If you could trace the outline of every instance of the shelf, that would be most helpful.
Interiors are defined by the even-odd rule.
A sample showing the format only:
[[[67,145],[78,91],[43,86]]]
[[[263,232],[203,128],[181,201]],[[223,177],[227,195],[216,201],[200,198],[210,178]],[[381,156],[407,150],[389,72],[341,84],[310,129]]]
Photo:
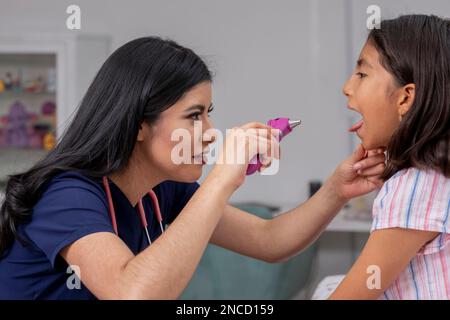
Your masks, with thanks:
[[[328,226],[327,225],[326,231],[333,232],[350,232],[365,233],[369,233],[371,229],[372,220],[360,219],[349,217],[351,213],[351,209],[343,209],[338,214]],[[369,215],[369,213],[366,214]]]
[[[35,97],[50,96],[54,97],[56,96],[56,92],[40,92],[34,93],[23,91],[18,91],[20,92],[14,91],[5,91],[0,93],[0,98],[6,99],[10,99],[27,97]]]
[[[325,230],[327,232],[344,232],[365,233],[369,233],[371,229],[372,221],[370,212],[360,213],[362,214],[355,215],[351,207],[342,209],[336,216],[328,225]],[[278,215],[293,209],[299,205],[293,203],[289,204],[280,204],[280,210],[274,213],[274,217]],[[367,218],[356,218],[356,216],[361,217],[369,217]]]

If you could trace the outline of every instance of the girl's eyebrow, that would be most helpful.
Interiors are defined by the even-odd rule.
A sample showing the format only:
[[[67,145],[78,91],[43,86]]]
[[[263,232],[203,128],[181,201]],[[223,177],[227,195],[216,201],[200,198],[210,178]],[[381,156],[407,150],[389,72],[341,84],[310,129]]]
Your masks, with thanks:
[[[358,67],[365,66],[365,65],[372,69],[373,69],[373,67],[368,61],[363,58],[361,58],[357,61],[357,65]]]

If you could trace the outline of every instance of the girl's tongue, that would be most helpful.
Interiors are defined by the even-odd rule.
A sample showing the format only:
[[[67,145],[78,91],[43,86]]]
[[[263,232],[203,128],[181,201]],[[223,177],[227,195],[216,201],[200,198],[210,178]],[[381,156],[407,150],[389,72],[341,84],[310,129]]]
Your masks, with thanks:
[[[350,128],[347,130],[350,132],[355,132],[357,131],[363,126],[364,122],[362,119],[356,123]]]

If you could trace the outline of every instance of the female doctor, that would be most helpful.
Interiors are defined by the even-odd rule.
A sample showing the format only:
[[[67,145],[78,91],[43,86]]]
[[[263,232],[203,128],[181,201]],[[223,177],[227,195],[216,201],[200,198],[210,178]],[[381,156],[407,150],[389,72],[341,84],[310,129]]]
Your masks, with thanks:
[[[10,177],[0,215],[0,299],[171,299],[179,296],[190,280],[208,243],[212,243],[244,255],[269,262],[279,262],[296,254],[316,239],[324,228],[349,199],[374,190],[380,183],[378,176],[384,169],[384,154],[377,151],[367,153],[361,147],[337,168],[321,189],[304,204],[272,220],[265,220],[244,212],[227,204],[231,195],[244,181],[248,161],[242,164],[219,161],[201,185],[195,182],[202,174],[202,164],[174,164],[171,157],[175,143],[170,137],[175,129],[194,130],[194,121],[201,121],[204,131],[212,127],[208,114],[212,110],[211,75],[204,63],[194,52],[171,41],[148,37],[131,41],[120,48],[109,57],[96,76],[83,99],[73,121],[55,148],[43,159],[28,171]],[[250,123],[230,131],[224,142],[218,158],[224,160],[229,152],[245,153],[250,160],[258,153],[254,142],[271,144],[276,134],[256,135],[252,129],[271,129],[260,123]],[[213,137],[205,137],[193,143],[192,150],[201,150],[198,154],[189,155],[194,160],[200,160]],[[263,155],[267,158],[278,157],[278,151],[269,148]],[[81,282],[81,286],[70,286],[73,270]],[[235,138],[241,143],[229,143]]]

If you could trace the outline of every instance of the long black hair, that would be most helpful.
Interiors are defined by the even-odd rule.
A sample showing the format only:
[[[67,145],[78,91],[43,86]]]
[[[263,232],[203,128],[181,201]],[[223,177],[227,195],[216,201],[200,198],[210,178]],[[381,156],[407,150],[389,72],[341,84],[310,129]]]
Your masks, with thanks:
[[[172,41],[154,37],[145,37],[128,42],[113,53],[102,66],[83,98],[73,120],[54,149],[26,172],[10,176],[6,186],[5,198],[0,210],[0,257],[12,244],[16,238],[20,240],[17,233],[18,224],[29,222],[32,214],[32,209],[42,195],[46,185],[55,175],[64,171],[73,170],[95,179],[124,168],[127,164],[134,148],[140,126],[144,121],[150,125],[155,122],[160,114],[174,104],[190,89],[198,84],[212,79],[211,73],[202,59],[191,50],[183,47]]]
[[[445,176],[450,178],[450,21],[433,15],[406,15],[390,20],[382,21],[380,29],[374,29],[369,33],[368,42],[374,45],[380,55],[381,63],[394,78],[400,87],[410,83],[415,83],[415,98],[413,104],[400,123],[398,128],[391,138],[387,150],[387,163],[383,178],[387,180],[398,171],[409,167],[432,168],[439,171]]]

